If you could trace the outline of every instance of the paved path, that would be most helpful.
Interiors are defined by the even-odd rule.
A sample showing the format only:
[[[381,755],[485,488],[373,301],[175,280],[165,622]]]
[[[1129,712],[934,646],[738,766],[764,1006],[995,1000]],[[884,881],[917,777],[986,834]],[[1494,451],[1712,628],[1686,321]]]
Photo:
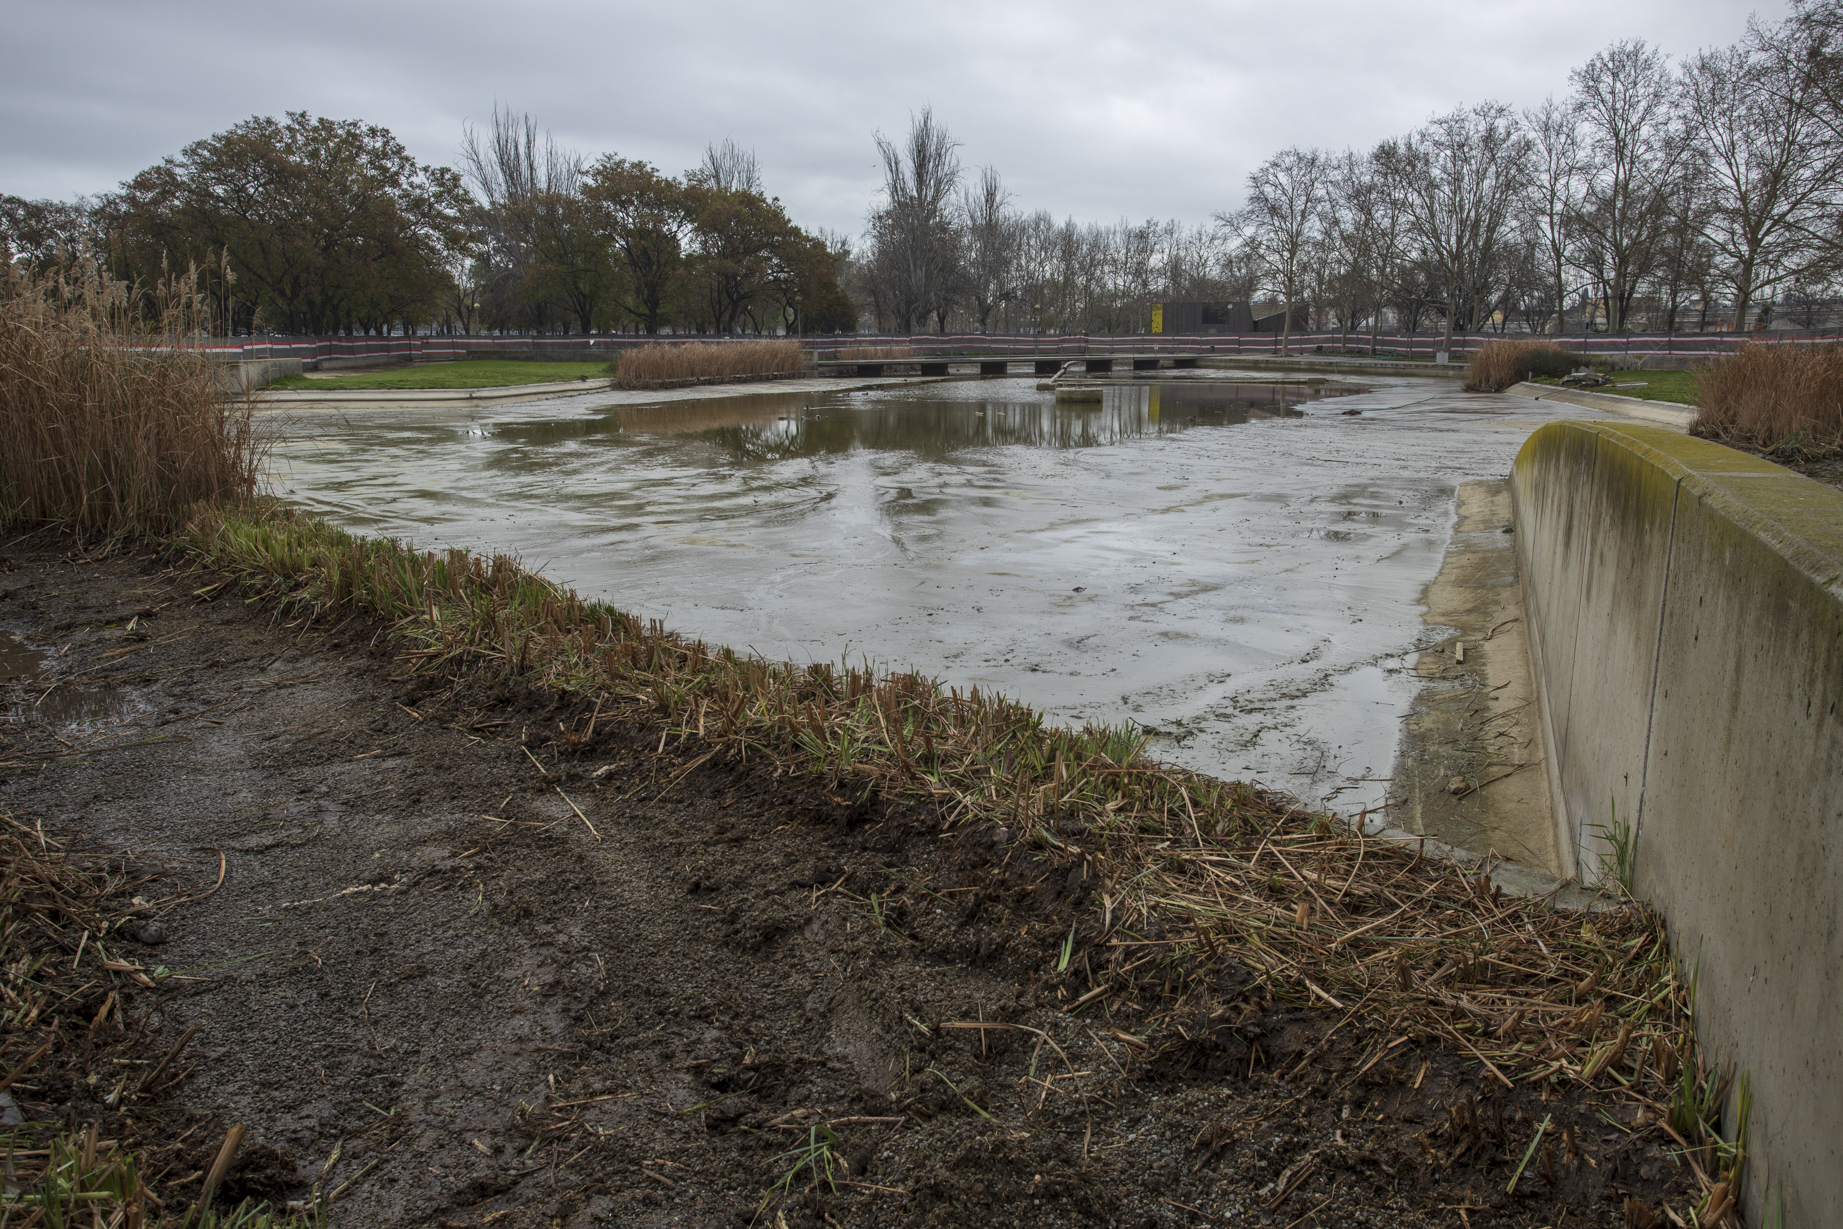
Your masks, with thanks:
[[[1506,391],[1520,396],[1607,411],[1673,428],[1686,432],[1696,416],[1696,409],[1668,403],[1583,390],[1569,389],[1521,381]]]

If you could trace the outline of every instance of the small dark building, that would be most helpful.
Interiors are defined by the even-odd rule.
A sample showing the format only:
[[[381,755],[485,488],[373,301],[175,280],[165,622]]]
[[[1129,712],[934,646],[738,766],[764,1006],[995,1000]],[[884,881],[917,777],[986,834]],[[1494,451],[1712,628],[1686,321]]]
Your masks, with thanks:
[[[1164,334],[1185,336],[1213,334],[1238,334],[1257,331],[1248,303],[1187,301],[1162,303],[1162,327],[1153,330]]]

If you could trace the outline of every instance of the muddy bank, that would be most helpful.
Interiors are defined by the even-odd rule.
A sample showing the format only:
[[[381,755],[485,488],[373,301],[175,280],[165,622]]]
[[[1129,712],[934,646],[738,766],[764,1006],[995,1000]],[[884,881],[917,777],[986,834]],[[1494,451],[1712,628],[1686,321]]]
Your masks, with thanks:
[[[1411,833],[1428,835],[1460,849],[1492,854],[1548,875],[1567,878],[1575,869],[1561,841],[1551,807],[1523,606],[1508,483],[1470,482],[1459,486],[1454,533],[1441,569],[1424,593],[1427,624],[1458,633],[1419,653],[1414,670],[1424,684],[1408,717],[1392,775],[1389,823]]]
[[[166,1098],[251,1130],[238,1191],[285,1201],[343,1188],[334,1225],[1350,1225],[1625,1225],[1625,1196],[1686,1207],[1690,1175],[1631,1103],[1545,1078],[1504,1086],[1466,1049],[1350,1004],[1276,1004],[1232,947],[1221,952],[1208,1016],[1172,1016],[1156,942],[1063,946],[1102,909],[1079,831],[1062,834],[1075,856],[1018,849],[1002,829],[947,827],[933,803],[903,803],[733,760],[585,706],[475,677],[410,679],[375,624],[292,620],[213,576],[172,570],[147,554],[86,559],[65,540],[41,536],[9,544],[0,622],[36,653],[12,682],[0,758],[0,799],[16,820],[199,883],[222,886],[165,914],[163,940],[132,952],[157,978],[123,996],[123,1020],[160,1046],[197,1026],[197,1065]],[[83,1121],[104,1091],[80,1086],[26,1104],[33,1117]],[[1550,1123],[1512,1195],[1510,1178],[1543,1121]]]

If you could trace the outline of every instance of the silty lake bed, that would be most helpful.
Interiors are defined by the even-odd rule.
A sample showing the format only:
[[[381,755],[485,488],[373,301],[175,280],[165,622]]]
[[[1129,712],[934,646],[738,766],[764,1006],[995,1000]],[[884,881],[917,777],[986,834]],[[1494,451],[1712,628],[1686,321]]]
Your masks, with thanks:
[[[1404,378],[1350,386],[1211,375],[1188,380],[1112,382],[1100,404],[1058,405],[1030,379],[984,379],[845,389],[812,381],[752,396],[605,393],[477,408],[290,411],[272,414],[271,483],[284,499],[353,530],[408,539],[423,547],[512,553],[551,579],[697,638],[792,661],[868,659],[1021,698],[1060,723],[1133,722],[1154,730],[1152,755],[1215,775],[1257,781],[1347,814],[1383,802],[1404,716],[1417,690],[1415,651],[1444,637],[1422,619],[1421,592],[1441,566],[1461,481],[1504,478],[1523,439],[1546,420],[1612,416],[1508,395],[1464,394],[1448,380]]]

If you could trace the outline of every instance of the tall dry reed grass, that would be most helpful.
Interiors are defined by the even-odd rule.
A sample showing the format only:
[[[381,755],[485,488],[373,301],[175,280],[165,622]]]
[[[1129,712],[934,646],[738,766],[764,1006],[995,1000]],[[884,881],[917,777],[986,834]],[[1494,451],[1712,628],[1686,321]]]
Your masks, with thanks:
[[[626,388],[648,388],[681,381],[716,380],[755,376],[780,376],[797,374],[805,370],[806,358],[797,340],[758,340],[666,345],[649,345],[624,352],[611,364],[615,385]]]
[[[1767,451],[1822,455],[1843,451],[1843,346],[1768,345],[1749,342],[1729,360],[1702,374],[1700,407],[1691,429],[1692,434],[1726,443]]]
[[[223,395],[220,364],[189,345],[206,319],[194,278],[176,277],[147,290],[97,275],[82,283],[27,278],[8,270],[0,289],[0,523],[67,523],[84,535],[177,530],[195,502],[252,496],[256,489],[260,458],[248,400],[234,401]]]
[[[1492,339],[1483,343],[1470,359],[1464,388],[1469,391],[1498,392],[1532,376],[1563,376],[1575,370],[1578,359],[1552,342]]]

